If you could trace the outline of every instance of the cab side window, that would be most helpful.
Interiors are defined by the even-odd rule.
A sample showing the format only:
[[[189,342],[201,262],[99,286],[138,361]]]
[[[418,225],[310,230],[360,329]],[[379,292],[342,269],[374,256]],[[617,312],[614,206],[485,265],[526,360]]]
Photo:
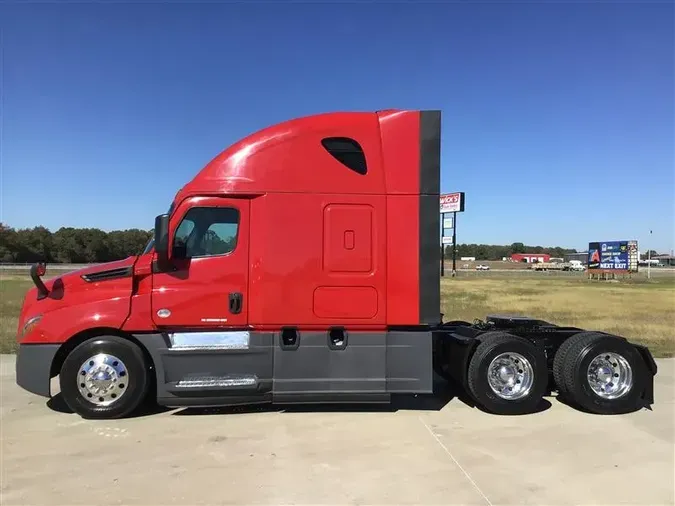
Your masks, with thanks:
[[[191,258],[209,256],[225,255],[233,251],[236,246],[239,221],[239,210],[229,207],[196,207],[190,209],[184,217],[176,231],[173,247],[175,257]]]

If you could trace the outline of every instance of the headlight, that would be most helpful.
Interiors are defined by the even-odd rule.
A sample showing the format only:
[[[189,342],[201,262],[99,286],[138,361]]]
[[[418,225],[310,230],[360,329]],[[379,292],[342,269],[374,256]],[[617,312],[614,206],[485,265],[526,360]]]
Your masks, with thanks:
[[[26,335],[28,333],[35,328],[37,324],[38,324],[42,317],[42,315],[37,315],[27,320],[22,329],[22,336]]]

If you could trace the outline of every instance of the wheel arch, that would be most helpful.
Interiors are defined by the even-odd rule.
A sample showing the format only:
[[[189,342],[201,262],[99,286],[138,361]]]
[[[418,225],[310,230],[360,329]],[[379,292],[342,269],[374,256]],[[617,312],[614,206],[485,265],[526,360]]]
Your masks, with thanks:
[[[154,363],[150,354],[146,347],[135,337],[117,328],[109,327],[97,327],[84,330],[75,334],[62,344],[55,355],[50,368],[50,377],[54,377],[59,374],[66,358],[78,345],[92,338],[110,335],[119,337],[126,339],[135,344],[141,349],[148,368],[154,368]]]

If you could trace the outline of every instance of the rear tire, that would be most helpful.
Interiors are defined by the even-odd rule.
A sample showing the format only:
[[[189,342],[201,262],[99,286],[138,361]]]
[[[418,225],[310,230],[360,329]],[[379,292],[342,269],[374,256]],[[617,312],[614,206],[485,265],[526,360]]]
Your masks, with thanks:
[[[144,401],[148,392],[148,368],[142,351],[139,346],[127,339],[117,336],[108,335],[91,338],[75,347],[66,358],[59,374],[61,393],[69,408],[82,417],[88,419],[109,419],[125,417],[138,408]]]
[[[596,332],[582,332],[573,335],[563,342],[555,354],[552,370],[554,380],[558,393],[561,398],[566,398],[568,393],[564,380],[564,375],[566,359],[570,349],[582,340],[586,339],[590,335],[600,335]]]
[[[568,348],[562,367],[564,388],[566,392],[565,399],[585,410],[597,414],[621,414],[635,411],[643,407],[642,394],[649,375],[640,353],[625,339],[610,335],[598,333],[584,333]]]
[[[467,374],[469,392],[477,403],[489,412],[497,414],[523,414],[535,411],[546,391],[548,383],[548,372],[545,352],[526,339],[503,332],[490,332],[480,336],[480,343],[470,361]]]

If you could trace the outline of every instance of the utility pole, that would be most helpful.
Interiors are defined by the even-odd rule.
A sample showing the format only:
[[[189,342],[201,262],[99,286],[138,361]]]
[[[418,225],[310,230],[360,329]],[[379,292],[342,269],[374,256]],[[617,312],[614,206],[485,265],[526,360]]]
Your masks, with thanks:
[[[648,279],[651,279],[651,250],[649,245],[648,250],[648,271],[647,269],[648,275]],[[652,230],[650,230],[650,243],[651,245],[651,240]]]
[[[456,216],[456,212],[453,212],[453,231],[452,246],[453,250],[452,257],[452,277],[456,277],[456,229],[457,225]]]
[[[445,274],[444,264],[445,248],[445,244],[441,244],[440,249],[441,254],[441,258],[440,273],[443,278]]]

